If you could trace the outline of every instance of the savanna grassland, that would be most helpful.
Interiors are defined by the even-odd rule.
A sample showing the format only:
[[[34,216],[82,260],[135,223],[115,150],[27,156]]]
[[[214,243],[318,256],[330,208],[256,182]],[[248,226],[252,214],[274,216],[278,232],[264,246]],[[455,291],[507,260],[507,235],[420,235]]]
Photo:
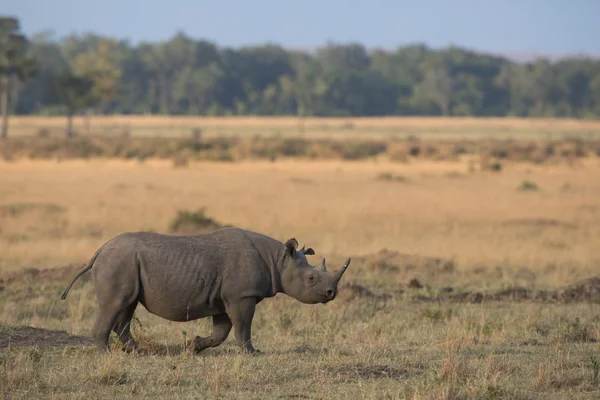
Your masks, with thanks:
[[[133,117],[123,135],[124,116],[111,132],[61,139],[58,121],[14,119],[14,135],[0,145],[0,369],[0,392],[7,398],[161,398],[524,399],[599,399],[600,393],[600,265],[600,164],[597,123],[565,121],[466,121],[408,120],[406,124],[359,120],[315,121],[306,121],[299,135],[296,119],[289,119],[289,129],[263,121],[265,135],[259,119],[235,123],[225,120],[171,127],[166,123],[144,137],[145,125]],[[292,237],[317,251],[310,261],[316,264],[325,256],[331,270],[353,257],[337,299],[326,305],[303,305],[282,294],[259,303],[253,326],[253,344],[263,352],[256,356],[241,355],[232,335],[222,346],[194,355],[184,348],[194,335],[206,336],[212,327],[208,319],[179,324],[159,319],[138,306],[132,332],[143,348],[142,354],[99,354],[88,337],[96,310],[88,274],[75,284],[66,301],[59,300],[62,290],[102,243],[119,232],[143,230],[180,234],[231,224],[261,232],[284,241]],[[107,119],[93,118],[92,127],[111,126]],[[202,137],[191,136],[191,128],[202,128]],[[218,141],[232,132],[230,141]]]
[[[422,117],[349,117],[345,118],[313,117],[302,118],[286,116],[261,117],[243,116],[219,117],[136,115],[93,116],[74,116],[73,125],[75,131],[88,135],[100,135],[117,136],[125,134],[135,137],[165,136],[169,137],[188,136],[191,129],[202,129],[207,136],[241,135],[246,136],[257,134],[268,136],[277,135],[286,135],[329,138],[341,135],[344,139],[349,136],[388,137],[404,135],[426,135],[435,134],[435,137],[488,137],[503,138],[510,137],[530,139],[534,137],[546,137],[550,135],[583,135],[596,132],[600,129],[600,122],[594,119],[586,120],[542,118],[512,118],[438,117],[434,118]],[[36,136],[41,132],[51,135],[60,135],[65,132],[66,118],[58,116],[12,116],[11,121],[11,136]]]

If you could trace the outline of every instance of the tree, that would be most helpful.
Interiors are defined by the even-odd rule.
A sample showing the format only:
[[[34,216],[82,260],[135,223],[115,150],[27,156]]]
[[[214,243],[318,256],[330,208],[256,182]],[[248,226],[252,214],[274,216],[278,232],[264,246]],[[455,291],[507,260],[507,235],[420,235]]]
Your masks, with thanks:
[[[36,76],[20,85],[18,96],[12,101],[14,114],[51,113],[56,111],[51,108],[45,107],[44,103],[49,93],[48,89],[50,81],[57,72],[68,70],[69,66],[62,53],[60,44],[52,39],[52,33],[48,32],[33,35],[28,42],[28,51],[36,60],[39,66]]]
[[[93,91],[94,83],[90,78],[76,75],[70,71],[66,71],[56,75],[52,82],[52,87],[54,95],[53,101],[64,106],[66,110],[67,120],[66,136],[69,138],[73,136],[72,122],[74,114],[79,110],[89,106],[93,101]]]
[[[26,54],[27,41],[24,35],[20,34],[20,25],[18,19],[11,17],[0,17],[0,106],[2,114],[2,124],[0,137],[6,140],[8,133],[8,123],[11,97],[14,81],[23,81],[32,77],[36,74],[38,66],[35,60]]]
[[[504,93],[507,109],[507,114],[509,115],[522,117],[526,116],[532,102],[530,100],[529,95],[533,89],[531,80],[526,66],[513,64],[506,64],[501,69],[495,79],[495,83]]]
[[[49,89],[43,84],[69,68],[75,75],[91,79],[93,83],[91,108],[103,113],[139,113],[228,115],[232,114],[297,115],[301,127],[303,117],[316,116],[409,115],[514,116],[566,116],[578,118],[600,117],[600,59],[572,57],[550,62],[539,59],[527,64],[454,46],[436,51],[416,42],[393,50],[369,51],[357,43],[341,44],[329,43],[314,52],[287,49],[271,44],[219,48],[215,43],[202,39],[197,40],[180,32],[164,42],[135,44],[93,34],[73,35],[54,41],[47,35],[33,35],[26,49],[41,65],[40,73],[29,82],[11,86],[14,99],[9,107],[12,114],[60,113],[60,107],[42,105]]]
[[[427,99],[434,102],[439,108],[442,115],[447,116],[450,114],[450,107],[452,99],[454,86],[453,82],[446,69],[435,67],[426,71],[424,82],[421,85],[422,95]]]
[[[80,54],[74,59],[74,71],[78,76],[86,78],[93,82],[93,86],[91,90],[91,95],[88,100],[88,106],[99,106],[101,110],[104,110],[108,102],[116,96],[118,91],[119,80],[121,76],[121,70],[118,65],[115,55],[115,43],[111,40],[102,40],[97,43],[95,48]],[[86,121],[86,129],[89,133],[90,127],[90,115],[93,110],[88,110]]]
[[[319,49],[316,55],[316,59],[320,63],[324,70],[330,72],[343,70],[364,71],[370,66],[370,59],[365,48],[361,45],[355,43],[347,45],[340,45],[333,43],[329,43],[324,47]]]
[[[174,86],[173,93],[173,98],[181,106],[192,114],[201,114],[206,113],[209,107],[216,104],[216,99],[221,85],[220,81],[224,74],[216,64],[212,64],[202,68],[186,68],[179,74]]]

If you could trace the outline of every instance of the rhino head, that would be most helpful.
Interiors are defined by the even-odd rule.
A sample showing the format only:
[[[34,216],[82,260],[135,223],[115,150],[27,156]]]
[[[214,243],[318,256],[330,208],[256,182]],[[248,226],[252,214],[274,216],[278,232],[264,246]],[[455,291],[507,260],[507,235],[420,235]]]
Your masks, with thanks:
[[[306,255],[314,255],[315,253],[312,248],[305,249],[304,245],[299,251],[297,239],[292,238],[287,241],[285,245],[281,271],[281,285],[284,293],[303,303],[309,304],[326,303],[334,299],[337,294],[337,286],[341,279],[351,260],[349,257],[339,271],[331,272],[327,271],[325,259],[323,257],[320,267],[316,268],[307,261]]]

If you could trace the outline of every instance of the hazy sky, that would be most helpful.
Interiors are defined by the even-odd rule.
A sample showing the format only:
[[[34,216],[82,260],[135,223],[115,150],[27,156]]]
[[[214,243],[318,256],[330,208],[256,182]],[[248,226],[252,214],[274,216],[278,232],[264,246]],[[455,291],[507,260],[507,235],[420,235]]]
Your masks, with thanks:
[[[329,40],[336,42],[359,42],[368,47],[391,48],[409,43],[422,42],[436,48],[452,44],[478,50],[510,54],[536,53],[549,54],[581,53],[600,55],[600,0],[367,0],[210,0],[16,0],[0,0],[0,14],[19,16],[24,33],[30,34],[44,30],[53,30],[59,38],[70,33],[94,32],[129,39],[133,42],[165,40],[180,30],[193,37],[212,40],[222,46],[236,46],[271,42],[294,48],[309,49],[322,46]]]

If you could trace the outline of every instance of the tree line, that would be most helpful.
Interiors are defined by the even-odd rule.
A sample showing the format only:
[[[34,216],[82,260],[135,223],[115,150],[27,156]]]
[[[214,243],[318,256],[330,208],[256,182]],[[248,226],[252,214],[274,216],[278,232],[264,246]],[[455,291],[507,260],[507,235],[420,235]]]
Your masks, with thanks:
[[[436,50],[421,44],[407,45],[391,51],[378,50],[370,51],[361,45],[328,43],[313,52],[296,51],[271,44],[227,49],[207,40],[195,40],[180,32],[164,42],[131,44],[127,41],[92,34],[67,36],[58,40],[43,32],[28,38],[19,33],[19,20],[9,17],[0,17],[0,69],[3,112],[27,115],[74,115],[78,113],[114,114],[226,115],[359,116],[411,115],[555,117],[592,118],[600,116],[600,60],[582,57],[570,57],[553,62],[541,58],[529,63],[518,63],[505,58],[454,47]]]

